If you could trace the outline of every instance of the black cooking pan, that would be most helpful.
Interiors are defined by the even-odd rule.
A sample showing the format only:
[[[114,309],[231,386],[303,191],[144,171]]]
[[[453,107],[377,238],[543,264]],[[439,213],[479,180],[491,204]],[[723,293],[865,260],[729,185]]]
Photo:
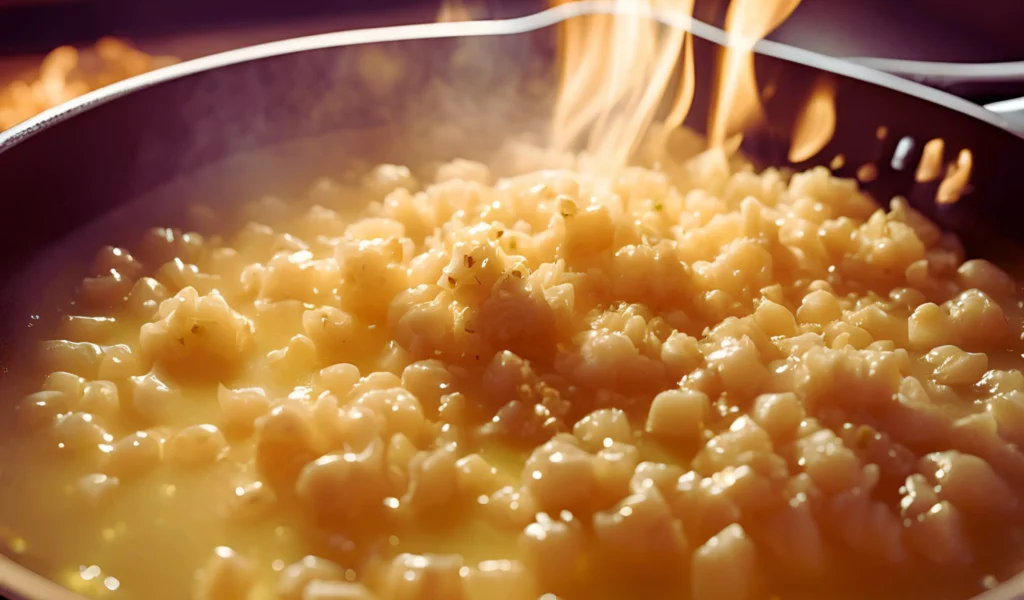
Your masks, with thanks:
[[[546,130],[556,69],[554,25],[579,13],[611,10],[607,4],[583,3],[516,20],[414,26],[347,32],[279,42],[199,59],[119,83],[59,107],[0,135],[0,195],[6,208],[0,223],[0,311],[2,330],[0,364],[13,365],[17,338],[39,323],[40,306],[62,294],[61,275],[77,270],[73,260],[44,262],[48,249],[71,235],[93,235],[100,244],[130,241],[146,225],[189,225],[188,202],[227,203],[272,194],[287,197],[303,193],[317,176],[342,172],[352,161],[415,163],[463,156],[485,160],[512,135],[541,134]],[[1024,204],[1024,142],[998,116],[962,99],[878,71],[765,41],[756,47],[759,84],[775,90],[766,104],[767,121],[744,137],[743,150],[761,165],[786,165],[793,123],[810,92],[825,79],[835,86],[836,133],[824,149],[797,168],[830,163],[838,153],[846,157],[837,174],[851,177],[862,164],[874,164],[878,175],[863,186],[883,203],[898,194],[964,241],[968,251],[1003,263],[1016,261]],[[962,148],[973,152],[974,164],[970,185],[959,202],[939,206],[935,201],[938,182],[916,183],[913,175],[925,141],[943,138],[949,163]],[[697,95],[686,125],[704,131],[718,52],[727,39],[721,31],[669,15],[650,15],[664,23],[691,28],[695,36]],[[0,562],[0,589],[15,600],[58,600],[75,597],[11,561]],[[985,594],[986,600],[1010,599],[1024,593],[1024,578]],[[117,212],[99,230],[88,225]]]

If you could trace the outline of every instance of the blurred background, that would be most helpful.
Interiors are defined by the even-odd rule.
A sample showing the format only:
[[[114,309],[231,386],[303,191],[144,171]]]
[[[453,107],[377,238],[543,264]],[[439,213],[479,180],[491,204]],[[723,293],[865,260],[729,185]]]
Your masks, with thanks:
[[[353,28],[432,21],[438,13],[441,0],[117,0],[0,0],[0,87],[16,79],[32,79],[45,53],[62,44],[89,45],[104,35],[125,38],[147,54],[175,56],[184,59],[251,44],[302,35]],[[1024,60],[1024,37],[1019,34],[1020,23],[1024,23],[1024,0],[803,0],[790,19],[769,37],[775,40],[840,57],[873,57],[952,62],[990,62]],[[480,17],[496,18],[522,15],[544,7],[544,0],[463,0]],[[727,0],[697,0],[696,15],[707,22],[721,24]],[[984,101],[1024,95],[1024,82],[1000,88],[996,97],[985,97]]]
[[[117,35],[158,44],[186,44],[220,31],[228,41],[327,31],[343,26],[391,22],[410,22],[434,16],[441,0],[72,0],[0,0],[0,55],[43,53],[56,45],[87,42],[103,35]],[[803,0],[790,21],[772,37],[830,54],[845,55],[865,54],[925,60],[962,61],[1014,60],[1021,57],[1024,39],[1018,32],[1024,16],[1024,2],[1010,0]],[[492,17],[527,13],[544,5],[543,0],[478,0],[475,4],[484,5]],[[724,0],[697,0],[697,13],[708,21],[724,12]]]

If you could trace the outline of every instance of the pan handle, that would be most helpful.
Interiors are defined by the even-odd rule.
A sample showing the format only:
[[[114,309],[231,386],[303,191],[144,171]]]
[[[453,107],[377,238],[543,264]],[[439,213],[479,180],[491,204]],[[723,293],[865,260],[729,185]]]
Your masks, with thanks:
[[[1018,133],[1024,135],[1024,61],[989,63],[954,63],[876,58],[854,57],[846,60],[955,94],[977,103],[998,114]]]
[[[1017,98],[989,103],[984,105],[985,108],[998,114],[1009,123],[1016,133],[1024,135],[1024,97],[1017,97]]]

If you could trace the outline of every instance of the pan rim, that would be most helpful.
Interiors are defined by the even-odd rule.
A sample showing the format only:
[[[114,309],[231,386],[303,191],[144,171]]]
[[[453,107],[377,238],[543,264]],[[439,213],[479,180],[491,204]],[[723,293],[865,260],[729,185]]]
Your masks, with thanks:
[[[522,17],[509,19],[417,24],[342,31],[292,38],[239,48],[205,56],[168,66],[114,83],[49,109],[0,133],[0,155],[45,129],[51,128],[93,107],[108,103],[136,91],[219,68],[307,51],[395,41],[512,35],[532,32],[556,25],[574,17],[599,14],[627,14],[646,17],[667,25],[684,29],[696,36],[722,46],[735,46],[743,42],[738,37],[686,15],[650,7],[626,6],[612,0],[581,0]],[[754,52],[885,88],[923,100],[966,115],[1021,139],[1024,135],[1016,133],[1008,122],[996,113],[949,93],[860,64],[768,40],[759,40],[753,46]]]

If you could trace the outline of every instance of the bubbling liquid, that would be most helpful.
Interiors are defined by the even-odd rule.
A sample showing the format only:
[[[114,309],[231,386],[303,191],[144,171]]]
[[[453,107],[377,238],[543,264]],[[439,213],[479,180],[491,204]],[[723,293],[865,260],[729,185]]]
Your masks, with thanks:
[[[882,210],[855,185],[820,168],[790,176],[772,169],[759,173],[715,148],[660,171],[632,167],[611,178],[573,171],[571,157],[546,157],[533,167],[558,163],[568,167],[497,178],[489,166],[460,159],[419,178],[404,167],[383,164],[352,185],[320,181],[304,200],[262,200],[246,207],[244,227],[212,236],[153,228],[131,248],[101,248],[54,335],[16,379],[32,392],[3,406],[7,433],[0,443],[0,530],[7,556],[94,599],[467,600],[562,598],[967,598],[1019,570],[1024,459],[1024,386],[1019,285],[991,262],[965,259],[960,244],[898,199]]]

